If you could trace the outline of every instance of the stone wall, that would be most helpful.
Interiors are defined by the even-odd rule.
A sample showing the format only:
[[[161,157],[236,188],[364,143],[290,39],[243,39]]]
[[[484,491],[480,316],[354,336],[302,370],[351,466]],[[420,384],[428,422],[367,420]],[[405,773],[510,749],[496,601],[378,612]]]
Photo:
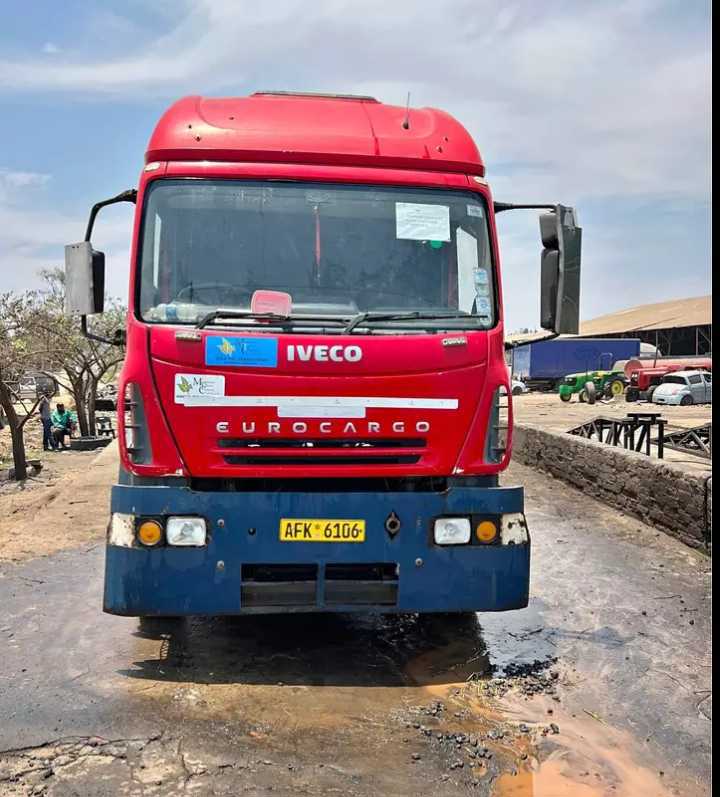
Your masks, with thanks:
[[[645,455],[567,434],[551,432],[526,424],[514,424],[513,458],[525,464],[550,473],[588,494],[676,537],[692,547],[704,547],[712,522],[712,481],[703,475],[688,472],[677,465]]]

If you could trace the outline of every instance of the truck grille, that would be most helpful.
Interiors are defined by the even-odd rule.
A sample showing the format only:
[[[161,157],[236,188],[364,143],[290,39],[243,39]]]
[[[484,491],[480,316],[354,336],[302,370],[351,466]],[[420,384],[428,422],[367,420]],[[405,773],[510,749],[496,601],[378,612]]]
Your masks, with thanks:
[[[275,607],[312,608],[319,606],[396,605],[399,579],[399,568],[397,563],[330,563],[325,565],[323,583],[318,591],[319,566],[315,564],[246,564],[241,567],[241,602],[243,608],[270,609]]]
[[[424,449],[427,444],[426,438],[356,438],[349,440],[333,438],[223,438],[217,441],[227,465],[261,465],[346,466],[376,464],[414,464],[419,462],[422,454],[418,449]],[[239,453],[224,453],[235,448]]]
[[[383,455],[361,456],[283,456],[244,456],[233,455],[223,457],[226,463],[232,465],[273,465],[334,466],[346,466],[376,464],[414,464],[420,461],[420,455]]]
[[[425,448],[428,441],[424,438],[368,438],[358,439],[354,438],[350,440],[329,438],[223,438],[218,441],[219,447],[224,449],[247,448],[301,448],[344,449],[411,448]]]

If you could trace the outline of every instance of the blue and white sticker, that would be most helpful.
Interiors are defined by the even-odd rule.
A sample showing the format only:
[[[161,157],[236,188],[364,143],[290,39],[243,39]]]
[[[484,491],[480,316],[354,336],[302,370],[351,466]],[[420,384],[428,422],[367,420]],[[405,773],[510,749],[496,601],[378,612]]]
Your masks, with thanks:
[[[205,364],[217,366],[276,368],[278,361],[278,338],[262,337],[245,337],[210,335],[205,338]]]

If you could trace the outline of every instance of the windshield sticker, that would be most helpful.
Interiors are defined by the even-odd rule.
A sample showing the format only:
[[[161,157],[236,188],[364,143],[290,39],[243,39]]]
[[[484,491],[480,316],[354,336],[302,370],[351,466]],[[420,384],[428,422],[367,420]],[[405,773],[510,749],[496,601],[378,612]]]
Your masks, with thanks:
[[[476,296],[475,279],[479,264],[477,238],[458,226],[456,237],[457,259],[458,265],[458,309],[470,313]]]
[[[466,208],[467,210],[467,215],[471,217],[483,218],[484,216],[483,209],[480,205],[468,204]]]
[[[475,291],[478,296],[489,296],[490,294],[489,276],[486,269],[478,269],[475,273],[474,280],[475,278]]]
[[[476,303],[476,311],[478,315],[485,317],[491,317],[491,306],[489,298],[480,296],[477,296],[475,301]]]
[[[258,337],[243,337],[210,335],[205,338],[205,364],[219,366],[276,368],[278,360],[278,343],[277,338]]]
[[[396,202],[396,239],[441,241],[450,242],[450,229],[449,206]]]
[[[225,377],[221,375],[187,374],[175,374],[175,380],[174,399],[176,403],[185,403],[186,400],[192,398],[204,398],[221,397],[225,395]]]

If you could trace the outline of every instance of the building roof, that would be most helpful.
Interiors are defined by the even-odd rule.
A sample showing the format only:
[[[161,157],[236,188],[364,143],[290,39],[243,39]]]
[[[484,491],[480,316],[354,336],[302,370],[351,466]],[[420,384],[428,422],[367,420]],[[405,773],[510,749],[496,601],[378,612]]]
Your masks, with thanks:
[[[217,161],[318,164],[348,166],[370,166],[427,171],[439,171],[484,176],[484,165],[479,152],[467,130],[449,114],[436,109],[385,105],[372,98],[331,95],[261,93],[246,97],[224,98],[186,97],[173,104],[160,119],[149,142],[146,161]]]
[[[585,337],[663,329],[712,325],[711,295],[642,305],[602,316],[581,323],[579,335]]]

